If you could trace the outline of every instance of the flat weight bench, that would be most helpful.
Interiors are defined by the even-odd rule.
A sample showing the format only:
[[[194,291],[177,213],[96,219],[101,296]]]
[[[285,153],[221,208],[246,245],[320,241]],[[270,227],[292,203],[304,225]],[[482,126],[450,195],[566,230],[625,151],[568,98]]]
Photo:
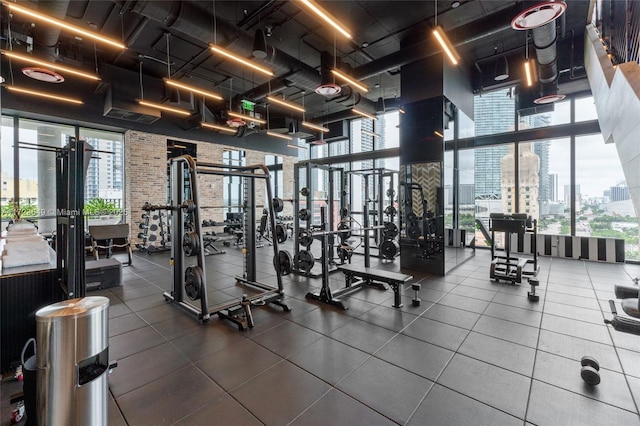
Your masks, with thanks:
[[[366,267],[347,264],[338,266],[345,276],[345,287],[336,291],[332,292],[328,285],[324,285],[319,293],[308,293],[306,297],[321,301],[346,309],[349,308],[341,301],[334,298],[354,292],[365,286],[375,287],[386,291],[390,286],[394,292],[394,300],[393,307],[398,308],[403,306],[400,295],[400,285],[413,282],[413,276],[409,275]]]

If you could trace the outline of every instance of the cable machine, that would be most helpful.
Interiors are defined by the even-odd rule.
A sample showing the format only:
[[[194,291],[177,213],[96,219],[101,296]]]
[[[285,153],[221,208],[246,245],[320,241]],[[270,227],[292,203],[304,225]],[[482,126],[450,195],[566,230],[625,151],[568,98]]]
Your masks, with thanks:
[[[175,243],[171,245],[172,263],[172,291],[164,293],[165,300],[176,303],[181,308],[194,315],[203,323],[208,321],[212,314],[233,321],[241,330],[254,327],[251,306],[263,306],[269,303],[282,307],[286,312],[291,309],[283,302],[284,296],[282,276],[291,270],[291,256],[284,250],[279,250],[277,240],[273,240],[274,262],[277,279],[277,288],[257,281],[256,258],[256,179],[264,180],[267,193],[267,201],[264,207],[268,209],[272,229],[276,228],[274,206],[268,169],[265,165],[242,166],[208,163],[196,163],[192,156],[184,155],[170,160],[171,175],[170,184],[171,201],[169,206],[154,206],[159,209],[164,208],[171,211],[172,236],[182,236],[182,244]],[[205,256],[197,174],[204,174],[224,176],[237,176],[243,178],[244,237],[242,241],[243,265],[243,274],[235,277],[237,281],[258,292],[249,296],[243,295],[241,299],[222,303],[209,307],[207,297],[207,281],[205,267]],[[195,256],[195,264],[188,265],[186,258]],[[193,302],[200,301],[197,305],[186,300],[185,295]]]

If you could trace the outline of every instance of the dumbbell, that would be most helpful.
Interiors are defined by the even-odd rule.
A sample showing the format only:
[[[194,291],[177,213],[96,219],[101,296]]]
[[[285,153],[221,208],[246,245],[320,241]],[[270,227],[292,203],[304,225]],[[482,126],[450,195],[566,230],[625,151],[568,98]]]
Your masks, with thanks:
[[[590,356],[583,356],[581,359],[581,378],[588,384],[594,386],[600,384],[601,378],[599,372],[600,366],[597,360]]]
[[[421,300],[419,296],[419,292],[421,289],[421,284],[417,283],[412,283],[412,290],[414,291],[414,295],[412,301],[412,306],[416,306],[414,307],[420,306],[421,302]]]
[[[528,294],[528,299],[533,302],[538,302],[539,300],[539,296],[536,292],[536,287],[539,286],[539,282],[537,279],[531,278],[529,280],[529,285],[531,286],[531,290]]]

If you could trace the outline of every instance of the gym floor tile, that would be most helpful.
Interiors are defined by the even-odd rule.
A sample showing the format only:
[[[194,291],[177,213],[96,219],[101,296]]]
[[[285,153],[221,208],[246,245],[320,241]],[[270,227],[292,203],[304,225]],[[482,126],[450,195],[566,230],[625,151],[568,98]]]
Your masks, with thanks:
[[[557,316],[544,313],[540,328],[556,332],[597,342],[607,344],[611,344],[611,339],[608,331],[604,323],[601,325]]]
[[[572,360],[543,352],[538,352],[536,362],[533,379],[549,384],[613,405],[626,410],[635,411],[635,405],[624,375],[600,367],[601,384],[595,386],[591,386],[584,382],[580,375],[581,365],[579,361]]]
[[[228,426],[258,426],[263,424],[239,403],[232,398],[227,393],[223,396],[216,398],[209,402],[204,406],[194,411],[189,410],[184,413],[185,417],[175,423],[176,426],[180,425],[187,426],[217,424]]]
[[[452,325],[469,330],[472,328],[480,317],[479,314],[468,311],[457,309],[447,306],[437,304],[430,307],[426,312],[421,315],[423,318],[430,319]]]
[[[542,313],[528,309],[513,307],[491,302],[483,314],[485,315],[526,325],[537,327],[541,324]],[[536,302],[529,302],[532,304]]]
[[[451,294],[456,294],[458,295],[486,301],[491,301],[496,295],[497,291],[493,290],[474,287],[466,286],[464,282],[451,291]]]
[[[170,341],[198,331],[198,329],[204,326],[208,326],[200,323],[195,316],[185,315],[183,311],[181,314],[172,318],[160,322],[154,323],[152,327],[166,339]],[[180,308],[174,307],[172,308],[177,310]]]
[[[142,352],[139,352],[126,358],[118,359],[118,366],[114,369],[109,378],[110,387],[111,391],[116,398],[124,394],[164,376],[180,368],[188,363],[187,359],[168,342]]]
[[[129,300],[123,302],[130,308],[130,309],[137,312],[142,310],[151,308],[156,306],[165,305],[168,303],[159,291],[157,296],[142,297]]]
[[[378,326],[398,332],[408,326],[414,321],[416,320],[417,316],[413,314],[404,312],[401,310],[384,306],[377,307],[378,308],[365,313],[359,317],[359,319]]]
[[[142,285],[135,287],[130,287],[129,284],[124,284],[123,286],[115,287],[112,290],[113,294],[123,301],[128,301],[143,297],[162,297],[163,290],[156,286],[152,284]]]
[[[213,398],[223,395],[223,390],[212,381],[203,373],[192,365],[188,365],[118,398],[118,403],[129,424],[138,425],[169,425],[182,418],[188,413],[206,404]]]
[[[440,322],[420,317],[402,332],[402,334],[454,351],[456,351],[463,341],[469,332],[469,330],[464,329]]]
[[[633,377],[631,376],[627,376],[627,380],[633,397],[636,402],[640,401],[640,378]]]
[[[616,351],[613,346],[595,342],[546,330],[541,330],[538,346],[539,350],[574,360],[579,362],[582,356],[588,355],[597,359],[602,367],[613,371],[622,372],[622,369]]]
[[[318,307],[301,315],[292,316],[291,320],[296,323],[315,331],[326,335],[328,334],[352,320],[353,319],[337,311],[336,308],[324,307]],[[287,299],[288,302],[291,299]],[[307,304],[311,306],[315,305]]]
[[[205,357],[227,348],[232,345],[237,344],[245,340],[245,336],[232,327],[221,323],[215,324],[204,324],[194,332],[174,340],[171,343],[189,359],[193,362],[197,361]]]
[[[109,426],[127,426],[126,422],[111,393],[109,393],[107,402],[108,406],[108,416]]]
[[[575,306],[583,308],[591,309],[600,311],[600,306],[598,302],[594,297],[594,293],[592,291],[589,297],[578,296],[576,295],[571,295],[555,291],[555,289],[551,289],[546,293],[545,302],[552,302],[561,304],[567,306]]]
[[[499,304],[511,306],[534,311],[542,312],[543,307],[542,303],[531,303],[528,299],[526,294],[521,295],[517,295],[504,293],[498,293],[491,303],[499,303]],[[540,298],[543,300],[545,298]]]
[[[424,280],[418,281],[413,282],[419,282],[423,291],[426,290],[433,290],[438,291],[444,293],[448,293],[460,284],[441,280],[442,276],[437,278],[428,278]],[[462,279],[459,280],[462,281]]]
[[[376,351],[397,334],[390,330],[373,325],[357,319],[352,319],[351,321],[329,334],[330,337],[370,354]]]
[[[526,420],[539,426],[554,425],[640,425],[640,417],[636,414],[557,387],[533,380]]]
[[[257,335],[251,337],[252,340],[272,351],[284,358],[288,357],[314,342],[318,340],[322,335],[314,331],[292,322],[288,321],[275,327]]]
[[[336,340],[326,337],[322,338],[301,350],[290,357],[289,361],[293,363],[330,384],[334,385],[344,378],[367,359],[370,355]]]
[[[246,339],[239,343],[228,347],[227,350],[210,355],[197,362],[196,366],[204,372],[225,390],[229,391],[244,382],[256,376],[265,370],[272,367],[279,362],[283,362],[281,358],[272,352],[249,339]]]
[[[472,330],[476,332],[530,347],[536,349],[539,329],[535,327],[528,326],[514,322],[486,316],[482,316],[475,325]]]
[[[397,423],[404,424],[409,418],[433,384],[430,380],[420,377],[401,368],[376,358],[370,358],[338,384],[337,388],[365,404],[371,407],[375,407],[379,412]]]
[[[182,311],[176,306],[172,304],[166,303],[166,304],[138,311],[137,310],[137,314],[145,321],[150,324],[154,324],[160,322],[180,316],[184,316],[184,312]]]
[[[479,361],[460,354],[456,354],[438,379],[437,383],[475,399],[519,418],[524,419],[531,379],[522,375]]]
[[[145,321],[140,318],[137,314],[133,313],[130,313],[113,318],[109,318],[109,337],[110,337],[144,327],[148,325]]]
[[[411,337],[399,334],[374,354],[374,356],[394,365],[398,366],[433,381],[437,378],[453,355],[452,351],[439,347]]]
[[[640,378],[640,353],[621,348],[618,348],[617,351],[624,370],[625,374]]]
[[[599,325],[603,323],[604,318],[601,311],[573,306],[566,305],[549,301],[545,301],[544,311],[545,315],[549,314],[561,317],[594,323]]]
[[[535,349],[503,340],[473,332],[471,332],[458,350],[458,353],[474,358],[523,375],[531,377],[533,370],[535,356],[536,352]]]
[[[128,314],[133,312],[128,306],[123,303],[111,303],[109,307],[109,319]]]
[[[445,425],[467,426],[488,425],[496,425],[511,426],[522,425],[522,420],[452,390],[439,385],[435,384],[408,423],[411,426],[421,426],[432,425],[436,426]]]
[[[488,301],[472,298],[450,293],[448,293],[439,300],[438,303],[444,305],[477,313],[481,313],[485,310],[489,303]]]
[[[331,424],[331,426],[351,426],[356,425],[379,426],[388,426],[397,424],[363,404],[336,389],[332,389],[292,422],[291,425],[320,425]]]
[[[330,390],[331,386],[291,363],[287,361],[283,361],[231,391],[230,394],[262,422],[268,425],[281,425],[290,422],[324,394]]]
[[[145,326],[125,333],[119,334],[109,338],[109,354],[112,359],[120,359],[163,343],[167,340],[149,326]]]

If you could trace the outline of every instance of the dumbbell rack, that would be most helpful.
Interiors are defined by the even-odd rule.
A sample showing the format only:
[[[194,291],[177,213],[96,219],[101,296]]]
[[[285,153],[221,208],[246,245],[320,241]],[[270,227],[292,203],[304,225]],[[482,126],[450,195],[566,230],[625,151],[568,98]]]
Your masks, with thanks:
[[[155,210],[151,204],[145,203],[142,208],[145,212],[142,216],[144,222],[139,225],[142,230],[138,235],[138,238],[142,239],[142,244],[137,244],[136,247],[141,251],[146,251],[149,255],[158,252],[167,251],[171,249],[169,244],[170,238],[169,228],[164,220],[165,214],[162,210]],[[158,234],[160,237],[160,245],[148,244],[148,242],[154,243],[157,240]],[[150,219],[157,220],[157,224],[150,224]],[[149,234],[150,231],[154,232],[153,234]],[[155,231],[158,231],[157,236]],[[154,215],[153,213],[157,211]]]

